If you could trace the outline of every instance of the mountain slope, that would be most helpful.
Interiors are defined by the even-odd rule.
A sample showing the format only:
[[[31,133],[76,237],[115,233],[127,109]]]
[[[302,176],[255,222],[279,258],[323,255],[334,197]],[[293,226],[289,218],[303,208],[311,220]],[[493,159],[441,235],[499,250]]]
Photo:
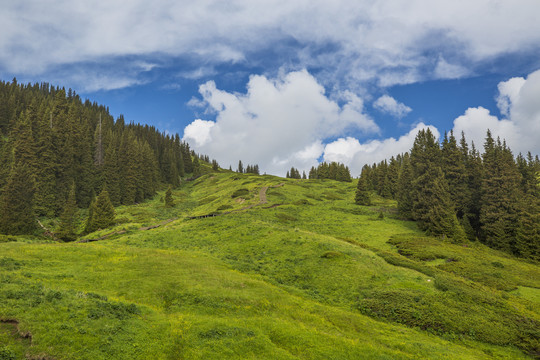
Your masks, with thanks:
[[[57,359],[96,359],[121,358],[192,359],[265,359],[414,359],[418,358],[455,359],[527,358],[526,352],[538,351],[540,271],[536,265],[521,261],[476,243],[457,245],[421,235],[414,222],[400,221],[395,214],[395,203],[377,198],[373,207],[354,206],[355,183],[295,180],[224,172],[205,175],[173,191],[176,206],[168,210],[157,197],[142,204],[117,208],[119,224],[114,228],[87,235],[86,239],[95,239],[114,232],[120,232],[97,242],[69,244],[50,243],[22,237],[4,237],[5,243],[0,243],[0,319],[17,321],[20,333],[31,332],[31,345],[20,345],[20,338],[9,338],[9,351],[35,356],[44,355]],[[261,203],[261,190],[265,186],[267,203]],[[220,215],[192,219],[204,215]]]

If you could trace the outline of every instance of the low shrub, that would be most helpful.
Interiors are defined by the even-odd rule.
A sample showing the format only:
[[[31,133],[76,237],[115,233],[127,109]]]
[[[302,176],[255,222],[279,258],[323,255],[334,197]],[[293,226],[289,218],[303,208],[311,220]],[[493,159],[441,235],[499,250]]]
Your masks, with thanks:
[[[237,189],[236,192],[235,190],[231,196],[233,198],[235,198],[247,195],[249,194],[249,190],[245,188],[240,188],[242,189]]]

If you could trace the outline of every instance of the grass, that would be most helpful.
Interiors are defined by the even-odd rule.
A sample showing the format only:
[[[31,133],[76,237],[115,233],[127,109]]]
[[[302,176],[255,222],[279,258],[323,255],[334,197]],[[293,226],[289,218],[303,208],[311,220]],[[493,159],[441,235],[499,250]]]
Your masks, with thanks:
[[[119,230],[127,231],[97,242],[80,244],[59,244],[32,238],[0,239],[0,319],[17,319],[20,331],[32,333],[31,346],[6,329],[6,323],[0,327],[0,343],[19,358],[47,356],[57,359],[415,359],[530,359],[538,345],[540,273],[536,264],[526,263],[474,243],[456,245],[422,235],[413,222],[399,220],[392,201],[376,198],[371,208],[353,205],[354,183],[297,180],[223,172],[203,176],[173,191],[176,207],[166,209],[159,193],[153,200],[134,206],[116,208],[120,222],[113,228],[86,236],[91,239]],[[264,186],[278,186],[267,189],[267,204],[217,217],[189,220],[188,217],[241,209],[259,203],[259,189]],[[174,218],[178,219],[147,232],[138,229]]]

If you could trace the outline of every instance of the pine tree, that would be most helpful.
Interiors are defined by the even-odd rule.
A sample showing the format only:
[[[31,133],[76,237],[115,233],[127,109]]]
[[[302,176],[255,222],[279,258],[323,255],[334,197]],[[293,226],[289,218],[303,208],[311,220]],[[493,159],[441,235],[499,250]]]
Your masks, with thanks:
[[[166,192],[165,197],[165,206],[168,207],[172,207],[174,206],[174,202],[172,194],[172,188],[173,187],[169,186]]]
[[[357,187],[355,195],[355,203],[358,205],[362,205],[367,206],[371,205],[371,202],[369,194],[367,187],[367,185],[364,178],[360,177],[358,180]]]
[[[76,200],[75,188],[75,184],[73,183],[70,190],[66,203],[60,216],[60,222],[58,231],[56,232],[56,236],[60,239],[64,241],[73,241],[77,238],[76,229],[76,223],[78,215],[78,210]]]
[[[46,216],[50,217],[54,216],[56,205],[56,179],[55,175],[56,161],[56,155],[53,148],[51,120],[52,116],[51,112],[47,110],[47,116],[38,120],[36,139],[36,160],[39,165],[36,171],[35,209],[38,216]]]
[[[401,215],[406,218],[412,219],[412,205],[413,201],[412,192],[412,185],[413,179],[412,170],[410,162],[410,158],[408,153],[406,153],[403,158],[401,168],[399,174],[397,186],[397,191],[396,196],[398,203],[398,209]]]
[[[30,166],[20,161],[15,161],[9,176],[7,183],[4,187],[0,197],[0,232],[6,234],[31,234],[36,228],[36,222],[33,199],[35,182],[33,173]]]
[[[456,207],[456,214],[460,219],[466,214],[470,196],[468,192],[467,176],[465,164],[462,153],[458,147],[452,131],[449,138],[445,135],[441,152],[442,158],[442,168],[446,179],[448,183],[450,196],[452,201]]]
[[[195,156],[193,160],[193,176],[195,176],[196,177],[201,175],[201,168],[199,160],[197,156]]]
[[[115,220],[115,210],[109,198],[107,190],[104,189],[92,204],[89,210],[89,215],[85,232],[91,232],[95,231],[99,229],[104,229],[114,224]]]
[[[447,183],[440,166],[440,148],[434,136],[429,129],[419,131],[416,138],[411,151],[412,187],[412,201],[411,212],[413,219],[418,221],[420,228],[434,235],[451,237],[456,241],[461,241],[465,239],[465,234],[455,215],[454,205],[450,196]]]
[[[519,208],[519,204],[521,176],[513,159],[512,152],[498,140],[496,144],[488,130],[485,145],[485,151],[483,155],[484,163],[484,175],[482,183],[482,205],[480,213],[481,231],[481,240],[491,247],[512,253],[516,232]]]
[[[243,165],[241,159],[238,164],[237,172],[239,173],[243,173],[244,171]]]

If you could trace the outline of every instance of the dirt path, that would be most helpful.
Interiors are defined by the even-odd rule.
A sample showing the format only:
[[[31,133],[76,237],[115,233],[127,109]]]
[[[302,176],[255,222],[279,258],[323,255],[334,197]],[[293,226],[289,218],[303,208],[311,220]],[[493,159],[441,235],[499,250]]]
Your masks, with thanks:
[[[256,204],[254,204],[238,209],[217,214],[212,214],[196,216],[188,217],[188,219],[198,219],[212,217],[227,215],[228,214],[240,212],[251,209],[257,206],[262,205],[267,203],[267,197],[266,193],[269,188],[275,188],[279,187],[284,186],[284,182],[280,184],[271,186],[266,186],[262,187],[259,191],[259,202]]]
[[[198,219],[219,216],[225,215],[233,213],[240,212],[251,209],[257,206],[262,205],[267,203],[267,190],[270,188],[275,188],[279,187],[284,186],[284,182],[280,184],[271,186],[266,186],[262,187],[259,191],[259,202],[242,208],[222,213],[188,217],[188,219]],[[104,235],[98,238],[92,239],[82,239],[75,242],[77,243],[84,243],[93,242],[106,239],[112,236],[126,233],[126,230],[119,230]],[[178,219],[178,217],[168,219],[158,224],[153,225],[139,228],[138,231],[144,231],[154,229],[165,225],[169,223]],[[276,204],[269,207],[268,208],[279,206],[279,204]]]

